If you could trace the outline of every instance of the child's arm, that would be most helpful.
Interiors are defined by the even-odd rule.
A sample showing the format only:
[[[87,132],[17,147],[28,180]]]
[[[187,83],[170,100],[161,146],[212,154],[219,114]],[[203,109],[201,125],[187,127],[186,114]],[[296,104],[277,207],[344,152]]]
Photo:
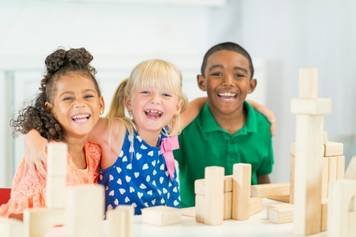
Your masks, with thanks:
[[[186,108],[181,114],[181,129],[183,129],[195,119],[195,118],[199,113],[201,109],[207,100],[207,97],[200,97],[195,99],[190,102],[189,103]]]
[[[269,175],[261,175],[263,176],[259,176],[258,179],[258,184],[266,184],[271,183],[271,181]]]
[[[47,148],[48,140],[42,137],[38,131],[34,129],[31,129],[25,136],[25,155],[26,153],[25,160],[30,164],[34,164],[37,170],[42,171],[44,171],[43,163],[41,162],[46,159],[47,155]]]
[[[274,113],[269,109],[265,106],[257,102],[252,100],[248,100],[248,104],[249,103],[257,110],[267,117],[267,118],[271,124],[271,134],[274,135],[276,134],[276,119]]]

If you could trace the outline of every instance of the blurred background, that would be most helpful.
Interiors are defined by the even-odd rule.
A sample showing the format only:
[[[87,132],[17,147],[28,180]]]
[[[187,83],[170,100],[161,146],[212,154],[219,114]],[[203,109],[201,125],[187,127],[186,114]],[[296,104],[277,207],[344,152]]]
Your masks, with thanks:
[[[182,70],[184,89],[190,99],[204,94],[197,88],[196,79],[204,53],[210,46],[223,41],[235,41],[247,49],[253,58],[256,69],[257,90],[250,96],[276,113],[278,130],[274,137],[275,165],[272,177],[272,182],[289,181],[290,144],[295,141],[295,116],[290,113],[290,100],[298,94],[298,74],[300,68],[313,66],[319,68],[319,96],[332,98],[333,112],[326,116],[325,129],[328,134],[329,140],[344,143],[344,152],[347,162],[356,152],[356,13],[356,2],[352,0],[335,1],[331,0],[144,0],[42,0],[10,1],[0,0],[0,175],[0,187],[9,186],[14,172],[23,153],[23,140],[22,136],[14,137],[8,123],[24,105],[30,103],[37,91],[41,77],[44,71],[44,58],[57,48],[86,47],[94,56],[93,66],[98,70],[97,76],[104,94],[107,110],[110,104],[112,94],[121,80],[128,76],[132,68],[141,61],[151,58],[161,58],[171,61]]]

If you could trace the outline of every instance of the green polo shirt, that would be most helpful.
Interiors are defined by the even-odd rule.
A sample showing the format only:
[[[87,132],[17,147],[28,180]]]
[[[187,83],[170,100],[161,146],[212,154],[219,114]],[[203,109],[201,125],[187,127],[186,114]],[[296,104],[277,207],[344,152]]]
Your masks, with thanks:
[[[179,176],[181,199],[181,206],[186,207],[193,206],[195,202],[194,185],[194,180],[204,178],[204,168],[208,166],[221,166],[225,168],[225,175],[231,175],[233,164],[238,163],[250,163],[252,166],[252,178],[251,183],[256,184],[259,176],[270,174],[274,162],[272,144],[272,138],[270,130],[270,123],[262,114],[255,110],[255,109],[245,101],[244,108],[247,113],[247,118],[243,128],[232,134],[221,128],[213,116],[208,104],[205,104],[196,119],[184,129],[179,137],[180,148],[173,153],[179,165]]]

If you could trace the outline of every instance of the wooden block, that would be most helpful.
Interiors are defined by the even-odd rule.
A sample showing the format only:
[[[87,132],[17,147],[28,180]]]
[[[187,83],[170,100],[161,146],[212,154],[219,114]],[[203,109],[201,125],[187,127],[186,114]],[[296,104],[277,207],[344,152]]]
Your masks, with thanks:
[[[47,177],[56,176],[66,176],[67,170],[67,146],[65,143],[57,142],[50,142],[47,147],[48,151],[47,166]]]
[[[107,213],[107,221],[108,237],[132,237],[133,235],[133,225],[134,207],[132,206],[124,205],[120,205],[114,209],[108,210]]]
[[[317,98],[318,96],[318,70],[315,68],[304,68],[299,70],[299,97],[304,98]]]
[[[323,159],[328,159],[328,190],[330,190],[330,188],[336,180],[337,176],[337,157],[328,157]]]
[[[163,206],[154,206],[156,207],[151,207],[142,209],[142,219],[143,223],[144,223],[161,226],[176,224],[181,222],[181,215],[179,209],[171,207]]]
[[[352,221],[356,221],[353,212],[355,211],[353,206],[356,199],[356,180],[337,180],[332,187],[330,192],[328,206],[328,236],[337,237],[348,237],[355,236],[355,228],[350,226],[354,226],[356,222],[349,222]]]
[[[337,170],[336,179],[343,179],[345,175],[345,157],[343,156],[338,156],[337,159]]]
[[[64,176],[48,176],[46,182],[46,188],[45,192],[46,202],[46,206],[49,208],[56,209],[60,209],[65,207],[67,189],[66,188],[66,177]]]
[[[324,144],[325,148],[324,149],[324,156],[327,157],[342,156],[343,154],[343,145],[342,143],[332,142],[328,142]]]
[[[321,231],[323,232],[327,230],[327,207],[328,207],[327,203],[322,203],[321,214]]]
[[[204,223],[204,219],[206,207],[205,203],[206,203],[205,195],[201,195],[197,194],[196,196],[195,194],[195,205],[196,217],[195,215],[196,222],[200,223]]]
[[[350,161],[345,173],[345,178],[347,179],[351,179],[356,180],[356,156],[353,156],[351,160],[352,161]]]
[[[93,184],[91,185],[83,185],[68,187],[67,194],[67,200],[66,202],[67,206],[65,215],[66,227],[66,237],[84,237],[89,236],[96,237],[103,236],[103,228],[100,228],[104,215],[104,189],[102,185],[97,185]],[[84,225],[87,228],[83,228]]]
[[[274,204],[268,207],[267,210],[267,219],[271,222],[276,224],[289,223],[293,222],[293,212],[294,208],[292,204],[283,203],[281,204]]]
[[[59,225],[64,225],[64,209],[37,208],[31,209],[24,209],[24,226],[25,236],[30,237],[45,236],[48,231],[54,226]]]
[[[290,153],[294,158],[295,154],[295,143],[292,143],[290,149]]]
[[[329,177],[328,179],[329,173],[329,159],[326,157],[325,156],[322,160],[322,176],[321,199],[322,202],[326,202],[328,197]]]
[[[224,195],[224,220],[227,220],[232,218],[232,192],[225,192]]]
[[[289,203],[294,203],[294,197],[295,181],[295,155],[291,155],[290,164],[290,188]]]
[[[251,188],[251,197],[267,198],[271,196],[282,195],[289,195],[290,189],[289,183],[269,183],[271,184],[266,184],[252,185]]]
[[[323,146],[323,132],[324,116],[319,116],[299,115],[298,113],[296,120],[296,145],[295,176],[294,203],[295,207],[294,216],[294,223],[295,233],[298,235],[308,235],[320,232],[321,224],[321,204],[322,168]]]
[[[258,212],[262,211],[263,207],[262,200],[261,198],[253,198],[253,197],[249,199],[249,216],[251,216],[258,213]]]
[[[189,207],[187,208],[182,208],[180,209],[182,217],[183,216],[194,217],[195,219],[196,214],[195,207]]]
[[[205,167],[205,195],[206,207],[204,218],[204,223],[210,225],[218,225],[223,223],[224,215],[224,168],[215,166]]]
[[[249,210],[248,205],[250,197],[251,191],[251,164],[238,163],[233,165],[233,181],[232,214],[232,218],[238,220],[245,220],[249,218]]]
[[[349,214],[348,220],[349,218],[348,226],[349,228],[348,233],[349,231],[349,236],[356,236],[356,211],[351,211],[353,212],[349,212],[349,213],[348,216]]]
[[[5,217],[0,217],[0,237],[18,237],[25,236],[24,233],[24,226],[23,222],[13,219],[3,218]]]
[[[194,186],[195,194],[205,195],[205,179],[197,179],[196,181],[195,179]],[[230,176],[224,176],[224,192],[232,192],[232,175],[228,175]]]
[[[302,115],[302,114],[307,115],[321,115],[326,114],[331,112],[331,108],[332,108],[331,104],[331,100],[327,98],[323,98],[309,99],[294,98],[291,102],[291,111],[292,113]]]
[[[290,195],[276,195],[274,196],[269,196],[268,199],[279,201],[279,202],[290,203]]]

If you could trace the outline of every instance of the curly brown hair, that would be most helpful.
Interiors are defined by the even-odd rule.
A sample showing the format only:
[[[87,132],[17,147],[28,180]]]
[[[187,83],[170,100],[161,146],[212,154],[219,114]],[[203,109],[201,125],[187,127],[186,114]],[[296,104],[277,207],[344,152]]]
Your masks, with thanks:
[[[26,107],[20,111],[17,118],[10,121],[10,125],[14,128],[14,131],[24,134],[28,133],[32,129],[37,130],[41,135],[43,137],[49,140],[59,141],[63,141],[64,136],[64,132],[61,125],[59,123],[55,118],[46,104],[47,102],[52,103],[56,90],[56,83],[59,78],[64,75],[71,72],[81,73],[89,78],[91,78],[100,97],[101,93],[95,76],[96,70],[89,63],[92,61],[93,57],[85,48],[81,48],[75,49],[73,48],[68,50],[59,49],[48,55],[45,60],[46,72],[40,83],[39,92],[35,99],[33,104]]]

